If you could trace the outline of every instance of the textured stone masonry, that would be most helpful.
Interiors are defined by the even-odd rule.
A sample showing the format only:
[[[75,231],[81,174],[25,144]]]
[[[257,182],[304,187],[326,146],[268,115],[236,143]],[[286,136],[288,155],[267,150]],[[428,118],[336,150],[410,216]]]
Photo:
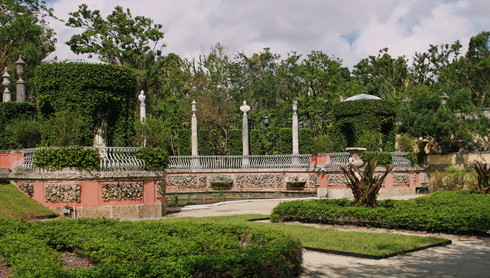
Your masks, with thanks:
[[[33,197],[34,193],[34,188],[33,183],[17,183],[17,187],[22,191],[28,195],[29,197]]]
[[[168,188],[171,189],[193,189],[197,188],[197,176],[193,174],[194,175],[169,175],[168,178]]]
[[[206,175],[199,175],[199,188],[207,188],[207,182]]]
[[[346,182],[346,180],[343,174],[328,174],[327,178],[328,186],[346,186],[345,180]]]
[[[409,185],[410,183],[410,174],[406,173],[402,173],[404,174],[393,174],[393,184],[394,186],[401,185]]]
[[[102,198],[104,202],[113,201],[138,200],[143,199],[143,182],[118,182],[112,183],[102,183],[101,188]]]
[[[310,180],[309,185],[310,188],[315,188],[320,186],[320,179],[318,174],[314,173],[310,173],[309,176]]]
[[[165,197],[166,185],[167,187],[167,185],[165,180],[161,180],[156,182],[156,194],[157,198],[161,198]]]
[[[221,174],[223,175],[210,175],[209,178],[209,182],[211,187],[232,187],[234,186],[234,182],[233,175],[225,174]],[[225,184],[230,184],[230,186],[226,186]]]
[[[246,184],[247,188],[253,188],[251,187],[262,188],[274,188],[275,184],[274,174],[246,174]]]
[[[307,187],[308,175],[309,174],[304,173],[298,174],[300,173],[292,174],[289,173],[285,175],[286,183],[286,187]]]
[[[80,202],[80,195],[81,193],[80,188],[81,188],[79,183],[45,183],[45,199],[47,203],[65,203]]]
[[[236,187],[239,188],[243,188],[244,186],[244,176],[246,175],[241,174],[237,174],[236,177]]]
[[[281,174],[276,174],[276,180],[278,189],[279,188],[283,188],[285,187],[284,182],[284,176],[281,172]]]

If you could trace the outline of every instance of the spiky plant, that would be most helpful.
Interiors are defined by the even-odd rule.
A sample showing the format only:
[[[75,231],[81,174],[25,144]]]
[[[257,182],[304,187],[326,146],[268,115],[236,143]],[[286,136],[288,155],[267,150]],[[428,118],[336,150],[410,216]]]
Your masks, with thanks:
[[[490,192],[490,183],[489,185],[490,179],[490,169],[488,165],[488,164],[477,161],[474,163],[475,171],[477,172],[478,176],[478,182],[476,185],[477,188],[480,193],[489,194]]]
[[[393,168],[395,164],[387,165],[386,166],[385,174],[374,176],[374,172],[377,165],[378,160],[375,154],[372,158],[368,160],[368,163],[364,165],[364,169],[362,172],[356,165],[342,165],[341,168],[346,178],[348,187],[352,190],[356,203],[356,206],[375,207],[377,202],[377,196],[387,175]]]

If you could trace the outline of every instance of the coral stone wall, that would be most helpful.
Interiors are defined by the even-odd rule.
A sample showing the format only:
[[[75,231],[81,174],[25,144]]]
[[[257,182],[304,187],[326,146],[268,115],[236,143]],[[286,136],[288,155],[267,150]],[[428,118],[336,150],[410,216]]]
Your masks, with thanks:
[[[401,173],[403,174],[393,174],[393,185],[397,186],[398,185],[409,185],[410,183],[410,174],[406,173]]]
[[[34,193],[34,187],[33,183],[18,183],[17,186],[20,190],[27,194],[29,197],[33,197]]]
[[[80,187],[80,183],[45,183],[45,201],[48,203],[79,203],[81,195]]]
[[[103,202],[113,201],[134,200],[139,200],[143,198],[143,182],[110,182],[106,183],[102,183],[101,188]]]

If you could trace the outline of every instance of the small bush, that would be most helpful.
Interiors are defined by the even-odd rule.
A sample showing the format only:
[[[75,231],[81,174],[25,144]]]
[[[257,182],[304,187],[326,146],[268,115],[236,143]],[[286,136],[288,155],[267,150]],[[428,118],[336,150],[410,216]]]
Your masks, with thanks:
[[[41,130],[39,124],[36,120],[32,119],[18,119],[7,125],[5,129],[8,135],[11,148],[20,149],[30,148],[34,148],[39,146],[41,142]]]
[[[404,155],[404,158],[408,159],[411,163],[412,166],[417,164],[418,160],[418,157],[416,153],[412,152],[409,153]]]
[[[243,146],[242,139],[242,130],[238,129],[230,129],[228,132],[228,154],[231,155],[242,155],[243,153],[243,149],[242,151]]]
[[[302,154],[312,154],[313,152],[314,147],[313,134],[312,130],[308,128],[303,128],[299,130],[299,153]]]
[[[366,163],[376,154],[377,159],[378,157],[378,161],[377,165],[388,165],[392,164],[392,155],[391,153],[377,152],[379,153],[368,152],[364,152],[362,158],[363,162]]]
[[[279,146],[279,150],[280,154],[291,154],[292,152],[292,129],[290,128],[280,128],[279,131],[279,136],[278,140]]]
[[[401,152],[413,152],[414,150],[414,145],[415,139],[406,134],[401,134],[397,139],[398,146],[398,150]]]
[[[199,155],[205,156],[209,156],[210,154],[210,149],[209,130],[207,129],[199,129],[198,134],[198,151]]]
[[[314,138],[313,148],[312,152],[316,154],[334,152],[335,149],[334,142],[328,134],[324,134]]]
[[[168,167],[169,161],[169,155],[167,151],[161,148],[156,148],[149,147],[145,148],[141,148],[137,151],[135,155],[139,158],[145,161],[145,170],[149,170],[151,168],[164,169]]]
[[[264,153],[262,149],[261,138],[261,131],[256,129],[250,131],[250,154],[253,155],[263,155]]]
[[[155,118],[149,115],[142,123],[138,118],[134,123],[134,128],[136,132],[136,145],[142,147],[143,147],[144,138],[146,138],[146,147],[163,148],[167,148],[169,144],[170,137],[171,137],[169,128],[165,127],[165,121],[159,118]]]
[[[179,129],[177,133],[178,133],[178,151],[180,156],[190,156],[191,154],[191,130],[187,129]]]
[[[75,113],[67,111],[61,112],[56,112],[49,118],[42,123],[42,143],[44,146],[65,147],[72,146],[83,145],[80,135],[80,133],[84,120]]]
[[[368,151],[375,152],[381,151],[383,146],[383,142],[382,140],[383,136],[381,133],[377,132],[370,131],[366,131],[358,138],[356,146],[366,148]]]
[[[85,149],[81,147],[68,147],[64,148],[44,148],[36,150],[35,155],[35,168],[52,169],[56,169],[69,168],[73,167],[79,169],[86,169],[90,170],[98,168],[100,165],[100,157],[98,149],[90,149],[92,148]]]

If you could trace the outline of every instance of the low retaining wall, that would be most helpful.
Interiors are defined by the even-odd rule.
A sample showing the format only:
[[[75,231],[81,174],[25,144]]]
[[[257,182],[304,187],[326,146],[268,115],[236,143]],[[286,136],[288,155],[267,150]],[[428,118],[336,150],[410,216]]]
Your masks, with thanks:
[[[71,210],[70,217],[108,218],[131,219],[158,218],[166,214],[165,200],[166,184],[166,171],[138,171],[116,172],[92,172],[69,170],[63,171],[43,171],[20,173],[9,173],[9,179],[15,181],[16,185],[30,197],[61,215],[66,204]]]

